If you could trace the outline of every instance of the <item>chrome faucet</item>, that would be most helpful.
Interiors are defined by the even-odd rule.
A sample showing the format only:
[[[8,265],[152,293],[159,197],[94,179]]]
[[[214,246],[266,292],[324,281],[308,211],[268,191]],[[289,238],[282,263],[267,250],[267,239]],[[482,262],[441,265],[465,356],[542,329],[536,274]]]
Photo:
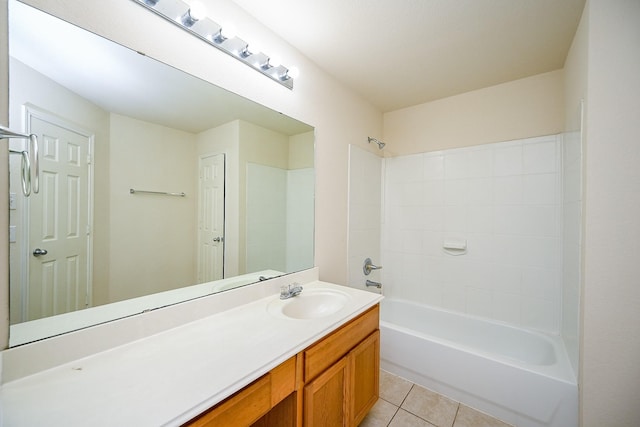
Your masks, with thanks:
[[[382,284],[378,282],[375,282],[370,280],[366,280],[366,285],[367,287],[371,287],[382,288]]]
[[[374,265],[373,264],[370,258],[366,258],[363,267],[363,271],[365,275],[369,275],[373,270],[377,270],[382,269],[382,266],[378,266]]]
[[[294,284],[284,285],[282,286],[280,292],[280,299],[288,299],[294,297],[298,295],[302,292],[303,288],[301,284],[297,283],[292,283]]]

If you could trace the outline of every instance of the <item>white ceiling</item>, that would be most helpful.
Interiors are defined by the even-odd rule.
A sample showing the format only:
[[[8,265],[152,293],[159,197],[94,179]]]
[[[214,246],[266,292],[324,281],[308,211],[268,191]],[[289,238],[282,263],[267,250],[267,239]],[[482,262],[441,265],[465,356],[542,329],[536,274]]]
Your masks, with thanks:
[[[383,111],[390,111],[561,68],[577,27],[586,0],[238,0],[232,0],[291,44],[319,66]],[[183,81],[183,73],[162,65],[15,1],[10,1],[10,51],[12,56],[45,74],[105,109],[196,133],[236,118],[241,118],[284,133],[293,134],[305,131],[310,127],[194,78]],[[42,37],[32,28],[47,28],[47,37]]]
[[[384,112],[390,111],[562,68],[586,0],[268,0],[233,0],[240,6],[345,85],[351,88]]]

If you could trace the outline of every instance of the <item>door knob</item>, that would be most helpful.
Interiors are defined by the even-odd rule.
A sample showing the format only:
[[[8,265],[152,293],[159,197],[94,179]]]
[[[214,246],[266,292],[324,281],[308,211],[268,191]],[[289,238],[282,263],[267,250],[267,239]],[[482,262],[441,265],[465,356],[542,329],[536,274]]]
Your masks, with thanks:
[[[215,237],[214,239],[213,237],[213,242],[223,242],[224,240],[224,238],[222,237]]]
[[[44,249],[37,248],[33,251],[33,255],[37,257],[43,255],[47,255],[48,251]]]

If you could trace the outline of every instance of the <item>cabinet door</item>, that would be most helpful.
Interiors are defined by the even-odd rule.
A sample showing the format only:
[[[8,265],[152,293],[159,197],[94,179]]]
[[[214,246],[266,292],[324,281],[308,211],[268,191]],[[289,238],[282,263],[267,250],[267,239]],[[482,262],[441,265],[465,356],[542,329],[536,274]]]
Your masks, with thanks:
[[[355,345],[366,339],[369,335],[378,329],[379,325],[379,306],[377,305],[316,343],[304,351],[304,382],[307,383],[323,372],[353,349]]]
[[[351,399],[350,399],[352,419],[351,427],[358,426],[363,419],[376,402],[379,394],[379,357],[380,333],[379,330],[373,333],[350,352],[348,356],[349,369],[348,370],[350,377],[348,382],[350,390]]]
[[[349,418],[349,405],[347,403],[348,392],[347,388],[348,368],[347,357],[341,359],[310,383],[304,387],[304,407],[303,411],[304,427],[332,427],[347,426]]]

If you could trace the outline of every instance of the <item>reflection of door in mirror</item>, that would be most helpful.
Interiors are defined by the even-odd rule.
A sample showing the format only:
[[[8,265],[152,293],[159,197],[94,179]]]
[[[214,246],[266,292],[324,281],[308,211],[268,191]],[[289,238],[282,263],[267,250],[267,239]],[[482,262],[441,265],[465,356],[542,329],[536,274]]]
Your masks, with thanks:
[[[90,158],[92,139],[90,132],[79,130],[69,122],[29,106],[27,110],[27,121],[30,133],[36,134],[40,142],[40,191],[23,200],[21,216],[25,219],[19,233],[19,254],[15,260],[28,266],[28,273],[24,272],[20,278],[17,296],[21,302],[15,315],[22,321],[37,319],[86,308],[90,303],[91,287],[91,220],[92,216],[91,195],[91,165]]]
[[[224,275],[224,200],[225,178],[225,159],[224,154],[215,154],[201,157],[199,170],[200,192],[198,213],[199,234],[198,259],[198,283],[222,279]]]

